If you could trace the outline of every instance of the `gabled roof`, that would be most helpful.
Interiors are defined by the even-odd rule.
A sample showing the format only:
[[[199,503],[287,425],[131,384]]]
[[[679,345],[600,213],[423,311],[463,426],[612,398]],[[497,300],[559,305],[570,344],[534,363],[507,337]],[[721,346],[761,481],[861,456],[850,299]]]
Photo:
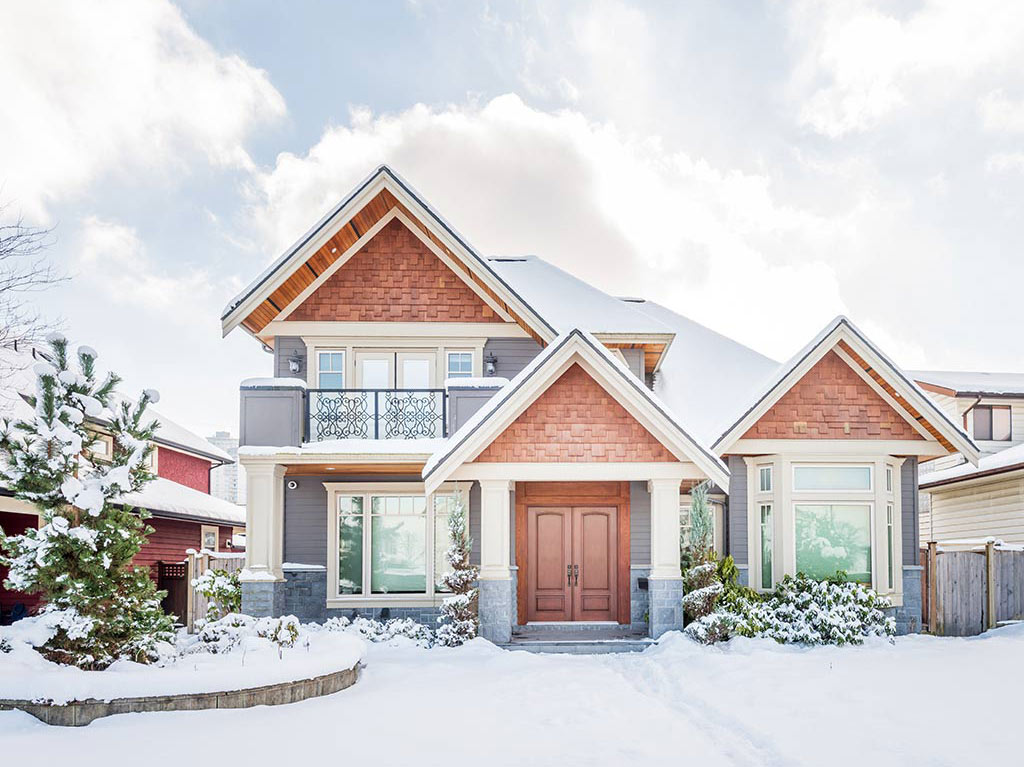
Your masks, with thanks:
[[[1007,473],[1024,470],[1024,443],[1022,443],[981,458],[975,467],[968,463],[963,463],[956,466],[920,475],[919,480],[919,489],[930,489]]]
[[[950,452],[961,452],[973,465],[978,463],[978,448],[962,429],[951,420],[932,399],[879,349],[845,316],[837,316],[802,349],[776,371],[748,403],[731,425],[714,443],[715,451],[723,455],[753,425],[764,411],[782,397],[803,375],[812,366],[829,351],[838,347],[891,397],[895,399],[908,416]]]
[[[679,459],[691,461],[718,485],[728,490],[728,469],[714,453],[684,430],[675,417],[642,382],[599,341],[591,334],[577,328],[557,338],[528,364],[524,369],[475,413],[426,463],[422,472],[428,488],[439,486],[456,467],[471,459],[507,427],[507,422],[523,410],[553,382],[570,360],[577,359],[585,362],[600,384],[616,399],[629,399],[630,413]],[[522,398],[536,388],[528,400]]]
[[[984,396],[1001,397],[1024,396],[1024,373],[961,372],[955,371],[919,371],[907,371],[908,375],[927,390],[933,390],[951,396]]]
[[[374,225],[394,210],[408,218],[433,245],[459,265],[461,276],[496,302],[528,333],[545,344],[557,335],[555,329],[506,282],[470,244],[402,178],[386,165],[381,165],[343,200],[301,237],[227,305],[222,314],[222,330],[225,335],[240,324],[254,336],[281,314],[287,305],[335,262],[357,246]]]

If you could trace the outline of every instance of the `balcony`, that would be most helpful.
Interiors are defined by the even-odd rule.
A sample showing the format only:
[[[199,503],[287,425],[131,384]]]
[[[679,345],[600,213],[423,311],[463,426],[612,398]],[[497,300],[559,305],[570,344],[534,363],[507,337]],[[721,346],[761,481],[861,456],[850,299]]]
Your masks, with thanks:
[[[308,389],[304,394],[305,405],[304,441],[311,442],[346,439],[401,439],[440,438],[448,436],[447,394],[444,389]]]

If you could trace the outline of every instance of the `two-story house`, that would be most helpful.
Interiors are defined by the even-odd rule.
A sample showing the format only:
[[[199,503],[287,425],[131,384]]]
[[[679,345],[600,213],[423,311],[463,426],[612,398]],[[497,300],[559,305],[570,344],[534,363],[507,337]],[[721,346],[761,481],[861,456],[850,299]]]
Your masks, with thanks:
[[[922,464],[920,478],[922,518],[921,546],[930,542],[978,542],[993,538],[1016,544],[1024,544],[1024,374],[935,371],[913,371],[912,376],[952,418],[963,425],[979,448],[981,459],[976,467],[959,456],[948,456]]]
[[[247,565],[243,573],[243,610],[256,615],[293,613],[308,621],[336,614],[408,616],[433,623],[441,598],[447,515],[459,496],[468,504],[474,561],[481,567],[479,611],[483,636],[503,644],[526,623],[614,623],[654,637],[681,626],[680,533],[693,484],[709,479],[714,483],[717,549],[733,556],[748,584],[764,591],[797,570],[825,578],[840,569],[893,599],[902,630],[916,630],[920,615],[917,462],[960,452],[976,462],[977,449],[967,434],[849,320],[837,317],[788,362],[781,364],[651,301],[610,296],[535,256],[485,258],[397,174],[381,166],[229,304],[221,317],[224,334],[240,327],[273,354],[272,376],[242,382],[239,459],[248,476]]]
[[[133,561],[135,565],[148,567],[154,579],[160,581],[160,564],[183,563],[189,550],[232,551],[234,533],[244,527],[245,515],[241,507],[210,495],[210,474],[213,469],[232,461],[227,453],[183,426],[148,407],[147,414],[159,422],[150,459],[150,469],[157,476],[140,491],[125,495],[123,503],[152,512],[148,523],[154,531]],[[18,351],[4,347],[0,352],[0,362],[5,374],[0,390],[0,417],[8,421],[32,419],[33,411],[22,396],[35,392],[35,376],[32,367],[39,352],[33,349]],[[0,486],[0,531],[7,535],[18,535],[39,524],[38,512],[33,505],[12,497],[11,492]],[[0,566],[0,619],[9,619],[12,614],[32,611],[39,603],[38,596],[7,590],[2,586],[7,570]],[[113,454],[113,438],[103,420],[91,419],[91,424],[97,437],[92,453],[100,460]]]

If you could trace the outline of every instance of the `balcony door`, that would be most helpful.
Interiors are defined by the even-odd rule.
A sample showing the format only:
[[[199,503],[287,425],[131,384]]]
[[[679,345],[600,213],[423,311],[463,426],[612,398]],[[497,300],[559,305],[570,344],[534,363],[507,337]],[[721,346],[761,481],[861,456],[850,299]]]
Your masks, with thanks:
[[[443,436],[443,418],[442,393],[427,391],[436,387],[436,351],[418,350],[403,351],[357,350],[354,355],[356,388],[366,390],[361,395],[363,409],[369,422],[373,424],[373,433],[380,438],[436,437]]]

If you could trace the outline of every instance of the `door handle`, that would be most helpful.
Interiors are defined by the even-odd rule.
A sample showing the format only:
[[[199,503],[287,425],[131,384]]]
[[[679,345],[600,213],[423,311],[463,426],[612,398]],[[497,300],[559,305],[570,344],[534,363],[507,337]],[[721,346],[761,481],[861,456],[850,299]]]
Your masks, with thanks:
[[[574,585],[578,586],[579,576],[579,564],[573,564]]]
[[[566,567],[567,569],[567,586],[570,587],[572,586],[572,565],[568,563]]]

